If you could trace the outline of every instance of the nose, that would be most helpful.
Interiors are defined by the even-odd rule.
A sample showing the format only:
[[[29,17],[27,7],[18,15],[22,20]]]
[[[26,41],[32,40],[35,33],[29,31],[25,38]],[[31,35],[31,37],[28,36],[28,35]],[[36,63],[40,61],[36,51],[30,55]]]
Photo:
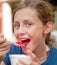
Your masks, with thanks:
[[[19,35],[24,35],[26,32],[26,30],[24,26],[20,26],[19,31],[18,30]]]

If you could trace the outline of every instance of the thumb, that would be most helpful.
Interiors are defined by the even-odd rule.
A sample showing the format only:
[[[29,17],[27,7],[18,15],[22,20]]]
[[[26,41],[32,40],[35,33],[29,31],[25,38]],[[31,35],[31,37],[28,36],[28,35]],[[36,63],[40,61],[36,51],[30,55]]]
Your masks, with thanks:
[[[37,57],[36,56],[34,53],[29,50],[27,50],[26,49],[25,54],[31,56],[33,58]]]
[[[26,54],[30,56],[31,56],[32,60],[35,62],[36,62],[40,63],[39,59],[37,57],[34,53],[29,50],[26,50]]]

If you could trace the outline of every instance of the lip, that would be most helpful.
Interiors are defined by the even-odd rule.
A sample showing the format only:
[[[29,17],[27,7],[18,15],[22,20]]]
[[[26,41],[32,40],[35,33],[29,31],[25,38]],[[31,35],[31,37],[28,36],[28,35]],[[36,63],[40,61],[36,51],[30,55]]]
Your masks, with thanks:
[[[30,38],[19,38],[19,41],[23,41],[28,39]]]
[[[20,38],[19,40],[25,44],[26,45],[28,45],[30,41],[30,39],[28,38]]]

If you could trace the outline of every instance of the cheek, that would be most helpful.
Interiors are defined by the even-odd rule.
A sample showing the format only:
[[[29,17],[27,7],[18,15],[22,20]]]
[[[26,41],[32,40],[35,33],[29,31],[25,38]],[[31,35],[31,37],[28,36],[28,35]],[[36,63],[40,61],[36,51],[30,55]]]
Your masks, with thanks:
[[[33,36],[36,37],[41,36],[43,32],[43,29],[41,28],[36,27],[32,28],[27,30],[29,31],[27,31],[30,36],[33,37]]]
[[[36,43],[40,43],[40,42],[43,38],[43,29],[41,28],[38,29],[37,27],[29,30],[28,29],[28,34],[29,34],[31,39],[34,45],[35,42]]]
[[[14,34],[17,39],[18,39],[18,33],[15,29],[14,31]]]
[[[27,30],[28,33],[31,37],[34,36],[37,31],[35,27],[31,28]]]

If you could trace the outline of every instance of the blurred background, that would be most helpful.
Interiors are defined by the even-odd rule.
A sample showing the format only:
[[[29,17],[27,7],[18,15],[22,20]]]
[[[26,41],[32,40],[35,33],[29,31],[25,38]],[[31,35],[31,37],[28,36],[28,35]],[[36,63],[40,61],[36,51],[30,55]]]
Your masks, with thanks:
[[[12,25],[11,27],[12,23],[12,12],[15,6],[18,2],[18,1],[22,1],[20,0],[0,0],[0,32],[3,32],[6,38],[10,41],[10,40],[13,41],[14,41],[13,39],[13,35],[12,32],[13,34],[12,29]],[[51,36],[54,40],[55,41],[53,45],[53,46],[57,48],[57,0],[45,0],[43,1],[48,1],[51,5],[51,7],[53,10],[55,18],[54,19],[55,23],[54,24],[54,28],[52,32],[51,31]]]

